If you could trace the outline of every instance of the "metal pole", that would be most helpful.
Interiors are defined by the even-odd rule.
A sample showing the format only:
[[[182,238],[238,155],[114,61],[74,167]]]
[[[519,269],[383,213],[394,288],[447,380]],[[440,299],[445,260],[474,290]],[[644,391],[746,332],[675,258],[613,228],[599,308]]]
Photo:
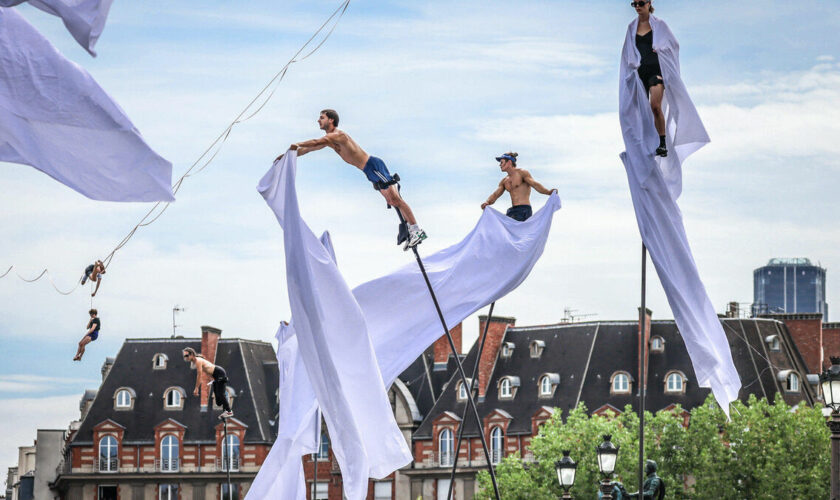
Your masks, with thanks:
[[[312,488],[312,492],[310,500],[315,500],[317,495],[318,463],[318,459],[320,452],[320,437],[319,435],[317,447],[318,451],[313,455],[314,463],[314,475]]]
[[[604,478],[600,485],[600,490],[602,494],[602,500],[612,500],[612,492],[613,488],[608,478]]]
[[[224,432],[224,444],[223,449],[227,449],[228,460],[226,464],[225,464],[227,471],[228,499],[233,500],[231,480],[231,470],[232,455],[228,439],[227,422],[227,418],[223,418]],[[223,455],[223,459],[225,458]]]
[[[646,368],[645,360],[647,353],[646,330],[646,271],[647,251],[643,242],[642,249],[641,276],[641,306],[639,314],[640,321],[639,358],[639,369],[638,371],[640,379],[639,384],[639,437],[638,490],[642,492],[644,481],[644,445],[645,423]]]
[[[826,424],[829,428],[831,433],[831,460],[830,464],[831,468],[831,500],[840,500],[840,413],[833,411]]]
[[[457,443],[455,449],[455,454],[450,478],[449,491],[446,498],[449,500],[453,498],[453,493],[456,470],[464,431],[464,423],[469,406],[465,405],[461,418],[461,424],[459,427]],[[478,371],[482,354],[495,305],[495,301],[490,304],[488,315],[479,345],[473,370],[471,381],[475,381]],[[472,390],[472,382],[467,389],[470,393]]]

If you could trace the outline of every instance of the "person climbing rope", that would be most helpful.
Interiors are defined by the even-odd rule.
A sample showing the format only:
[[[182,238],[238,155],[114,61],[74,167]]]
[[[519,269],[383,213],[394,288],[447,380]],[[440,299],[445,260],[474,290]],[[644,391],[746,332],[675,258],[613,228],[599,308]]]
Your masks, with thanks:
[[[337,128],[339,121],[339,115],[334,109],[324,109],[320,114],[318,121],[319,128],[326,133],[323,137],[293,144],[289,146],[291,150],[296,150],[298,156],[302,156],[312,151],[316,151],[328,146],[334,150],[345,162],[363,171],[376,190],[380,192],[389,205],[401,212],[408,224],[409,235],[404,246],[404,251],[414,247],[427,238],[426,233],[419,226],[410,207],[402,198],[396,186],[396,181],[390,174],[386,165],[381,159],[368,154],[345,132]],[[277,160],[284,156],[280,155]]]
[[[637,70],[638,75],[649,97],[651,109],[654,117],[654,124],[661,142],[655,151],[656,156],[666,157],[668,153],[666,145],[665,119],[662,109],[662,103],[665,87],[658,55],[653,46],[654,42],[653,31],[650,22],[650,16],[655,10],[650,0],[631,1],[631,3],[638,15],[638,24],[635,37],[635,44],[640,56],[640,64]]]
[[[532,213],[532,208],[530,204],[530,195],[532,187],[542,194],[548,195],[557,190],[553,189],[549,190],[536,181],[527,170],[516,167],[518,152],[509,152],[495,158],[499,163],[501,171],[507,174],[499,183],[497,188],[481,206],[482,210],[496,201],[506,191],[510,194],[512,205],[506,212],[507,216],[521,222],[531,217]]]
[[[81,361],[83,355],[85,351],[85,346],[91,342],[97,340],[101,325],[100,319],[97,317],[99,312],[95,309],[90,309],[89,314],[91,318],[87,325],[87,331],[79,343],[77,352],[73,359],[75,361]]]
[[[182,350],[184,362],[189,362],[194,364],[197,371],[195,388],[193,392],[193,396],[199,396],[200,381],[202,372],[210,375],[213,379],[211,383],[216,405],[223,407],[223,411],[219,418],[224,419],[229,418],[233,416],[226,394],[226,387],[228,380],[225,370],[221,366],[215,365],[201,355],[196,353],[193,348],[187,347]]]
[[[81,280],[81,285],[84,285],[88,279],[96,283],[95,291],[90,296],[95,296],[98,291],[101,281],[102,276],[106,271],[104,264],[101,260],[96,260],[95,263],[86,267],[84,274]]]

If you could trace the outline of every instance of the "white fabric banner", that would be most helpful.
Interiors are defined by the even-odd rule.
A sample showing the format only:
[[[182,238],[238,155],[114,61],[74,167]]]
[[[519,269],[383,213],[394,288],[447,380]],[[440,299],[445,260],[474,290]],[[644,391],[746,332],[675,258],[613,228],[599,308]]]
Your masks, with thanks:
[[[333,451],[341,468],[346,496],[349,500],[365,499],[369,477],[381,478],[412,461],[411,451],[394,418],[362,312],[340,273],[328,246],[318,239],[300,216],[295,187],[296,152],[287,152],[261,180],[258,189],[283,227],[288,291],[292,314],[292,320],[289,329],[294,332],[300,358],[295,362],[303,365],[329,429]],[[311,402],[305,400],[300,408],[311,408]],[[286,422],[296,428],[300,422]]]
[[[41,10],[61,18],[64,24],[75,40],[93,56],[96,56],[94,47],[103,30],[113,0],[0,0],[0,7],[11,7],[27,1],[33,6]]]
[[[32,26],[13,9],[0,8],[0,142],[0,161],[30,165],[89,198],[106,201],[174,201],[171,187],[171,164],[151,150],[124,112],[83,69],[66,59]]]
[[[449,327],[453,327],[481,308],[511,292],[524,281],[543,252],[555,210],[560,209],[560,199],[556,193],[550,196],[546,205],[525,222],[515,221],[491,208],[485,209],[475,228],[460,242],[425,258],[424,262]],[[430,345],[442,335],[442,328],[418,266],[414,262],[392,273],[354,288],[353,294],[363,314],[383,378],[388,386]],[[296,444],[292,439],[278,440],[262,466],[246,499],[264,499],[303,500],[303,488],[280,479],[294,476],[301,468],[300,454],[313,451],[304,442],[307,438],[301,437]],[[298,370],[293,378],[284,378],[281,368],[280,395],[295,394],[280,401],[280,436],[310,435],[307,430],[315,426],[317,402],[314,391],[303,370]],[[270,193],[283,179],[275,175],[263,177],[259,189],[264,196],[276,199],[280,193]],[[294,344],[283,342],[286,360],[293,356],[286,350]],[[366,496],[353,497],[345,490],[348,500],[360,500]],[[403,465],[394,463],[384,476]],[[333,248],[326,237],[321,238],[326,248]],[[304,422],[300,415],[310,415],[310,421]],[[292,326],[297,325],[293,311]],[[280,221],[284,214],[276,212]],[[365,442],[366,447],[378,445]]]
[[[651,15],[650,21],[653,32],[653,46],[658,55],[665,88],[663,111],[666,117],[668,156],[664,158],[654,156],[659,140],[646,92],[636,71],[641,58],[634,44],[638,18],[629,25],[622,55],[620,86],[620,121],[626,150],[621,155],[626,171],[640,232],[664,289],[678,328],[683,338],[694,368],[699,386],[710,388],[724,412],[729,415],[729,403],[737,399],[741,383],[733,362],[727,338],[702,282],[691,252],[677,201],[682,189],[682,162],[691,154],[710,141],[679,74],[679,45],[665,22]]]

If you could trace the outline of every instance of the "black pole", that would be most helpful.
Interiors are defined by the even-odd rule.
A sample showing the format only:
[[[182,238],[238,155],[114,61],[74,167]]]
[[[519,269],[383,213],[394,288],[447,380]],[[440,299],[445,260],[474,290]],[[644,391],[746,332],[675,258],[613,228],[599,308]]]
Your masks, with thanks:
[[[313,454],[314,462],[314,473],[312,489],[310,500],[315,500],[317,492],[318,468],[318,459],[320,454],[321,440],[321,434],[319,434],[316,443],[316,448],[317,450],[315,454]],[[318,418],[320,421],[320,413],[318,413]]]
[[[642,249],[641,276],[641,306],[639,314],[640,321],[639,358],[639,440],[638,477],[639,481],[638,490],[642,492],[644,481],[644,452],[645,412],[646,378],[646,365],[645,360],[647,352],[646,331],[646,268],[647,252],[646,247],[643,242]]]
[[[836,412],[832,412],[826,423],[830,431],[831,438],[830,465],[831,468],[830,481],[831,500],[840,500],[840,413]]]
[[[224,432],[224,444],[223,449],[227,449],[228,460],[226,461],[229,462],[225,464],[227,472],[228,498],[231,500],[233,499],[232,491],[231,478],[231,474],[232,456],[230,444],[228,440],[227,422],[227,418],[223,418]],[[225,458],[223,455],[223,461]]]
[[[455,478],[459,455],[460,448],[462,441],[464,430],[464,423],[469,405],[465,405],[461,418],[461,424],[459,427],[457,443],[455,450],[455,454],[450,479],[449,490],[446,498],[448,500],[452,499]],[[474,382],[478,372],[480,362],[495,304],[495,301],[490,304],[488,315],[479,345],[475,362],[473,369],[471,381]],[[466,391],[472,392],[472,382]]]

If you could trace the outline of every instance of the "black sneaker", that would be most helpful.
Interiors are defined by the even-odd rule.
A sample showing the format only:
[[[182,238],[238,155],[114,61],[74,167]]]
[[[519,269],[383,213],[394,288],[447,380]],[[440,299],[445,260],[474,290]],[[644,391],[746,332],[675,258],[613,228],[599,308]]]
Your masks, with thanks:
[[[664,146],[659,146],[656,150],[655,152],[656,156],[665,157],[667,157],[668,152],[666,147]]]

